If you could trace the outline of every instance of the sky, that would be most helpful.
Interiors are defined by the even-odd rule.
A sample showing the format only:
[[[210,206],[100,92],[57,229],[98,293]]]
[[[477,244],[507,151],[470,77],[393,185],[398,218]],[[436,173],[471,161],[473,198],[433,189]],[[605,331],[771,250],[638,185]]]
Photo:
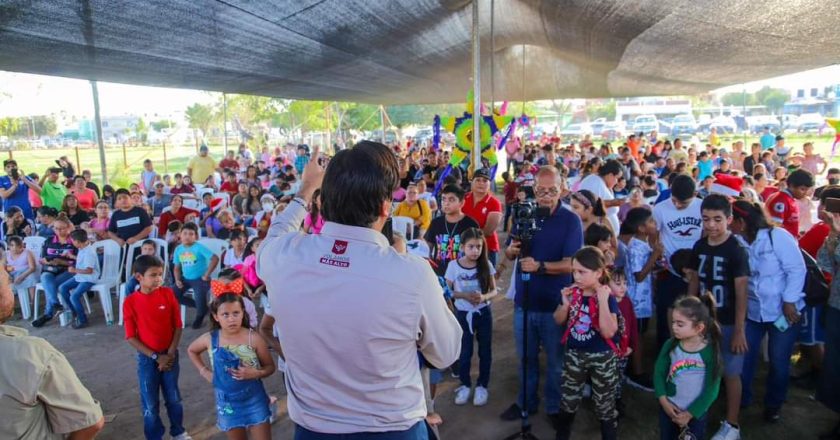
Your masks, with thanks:
[[[0,71],[0,117],[67,113],[78,116],[92,116],[93,112],[91,88],[89,81]],[[153,120],[165,117],[182,115],[187,106],[197,102],[208,103],[217,101],[219,94],[194,90],[138,86],[102,82],[98,85],[102,116],[138,115]],[[798,88],[821,87],[840,82],[840,64],[827,67],[718,89],[712,92],[719,95],[729,92],[754,91],[766,85],[793,90]]]

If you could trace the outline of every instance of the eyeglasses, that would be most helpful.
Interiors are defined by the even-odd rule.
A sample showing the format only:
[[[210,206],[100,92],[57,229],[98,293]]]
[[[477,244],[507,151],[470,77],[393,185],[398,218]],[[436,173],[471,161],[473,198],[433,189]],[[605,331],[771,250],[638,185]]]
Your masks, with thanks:
[[[555,196],[559,194],[559,190],[555,187],[550,187],[552,188],[536,188],[535,190],[535,194],[539,197],[543,197],[548,195]]]

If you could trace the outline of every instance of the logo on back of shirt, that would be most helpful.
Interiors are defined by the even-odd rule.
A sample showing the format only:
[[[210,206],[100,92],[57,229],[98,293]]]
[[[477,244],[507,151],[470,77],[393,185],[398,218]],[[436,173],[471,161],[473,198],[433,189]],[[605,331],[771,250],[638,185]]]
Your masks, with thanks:
[[[667,228],[669,229],[675,234],[681,237],[690,237],[697,233],[695,232],[700,229],[702,225],[702,220],[696,217],[686,216],[666,223]]]
[[[332,248],[332,253],[337,255],[341,255],[345,253],[348,246],[348,242],[347,241],[339,240],[335,240],[335,241]]]

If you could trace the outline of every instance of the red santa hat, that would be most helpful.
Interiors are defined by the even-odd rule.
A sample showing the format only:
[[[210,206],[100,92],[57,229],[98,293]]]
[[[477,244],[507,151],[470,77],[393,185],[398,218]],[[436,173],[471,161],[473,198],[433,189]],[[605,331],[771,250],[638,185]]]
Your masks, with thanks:
[[[224,208],[226,204],[226,202],[224,198],[214,198],[210,203],[210,207],[211,211],[216,211],[220,210]]]
[[[731,197],[739,197],[742,189],[743,181],[741,177],[734,176],[722,173],[715,174],[715,179],[711,188],[711,192]]]

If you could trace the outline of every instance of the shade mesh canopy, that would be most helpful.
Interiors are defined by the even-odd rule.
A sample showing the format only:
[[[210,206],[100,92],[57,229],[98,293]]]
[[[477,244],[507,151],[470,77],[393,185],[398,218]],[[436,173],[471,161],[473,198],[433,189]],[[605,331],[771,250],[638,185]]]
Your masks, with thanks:
[[[471,85],[471,3],[463,0],[77,0],[0,0],[0,69],[14,71],[133,84],[199,89],[290,98],[394,104],[405,103],[449,103],[462,101]],[[840,1],[832,0],[580,0],[574,1],[494,0],[493,49],[491,53],[491,1],[481,0],[482,98],[525,100],[574,97],[693,94],[724,86],[835,64],[840,58]]]

